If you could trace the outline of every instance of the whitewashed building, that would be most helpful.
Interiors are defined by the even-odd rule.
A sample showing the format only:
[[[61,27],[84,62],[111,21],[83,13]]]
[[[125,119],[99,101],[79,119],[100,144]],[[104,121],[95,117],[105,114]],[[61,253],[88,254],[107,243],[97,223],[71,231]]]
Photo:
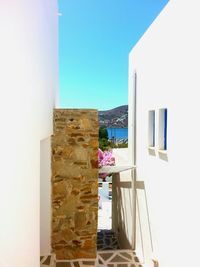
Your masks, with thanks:
[[[179,266],[183,267],[199,265],[199,260],[200,216],[199,217],[200,189],[200,170],[199,166],[200,132],[199,122],[200,108],[199,102],[200,74],[200,35],[199,30],[200,20],[199,11],[200,5],[198,0],[171,0],[130,53],[129,58],[129,146],[132,160],[137,166],[135,188],[137,194],[135,195],[137,216],[136,239],[135,247],[148,266],[175,267]]]
[[[47,178],[50,170],[50,149],[49,138],[52,133],[52,119],[53,109],[56,104],[58,84],[58,49],[57,45],[58,39],[58,12],[56,0],[14,0],[0,1],[0,103],[1,124],[0,139],[0,146],[1,150],[0,157],[1,166],[0,201],[0,267],[35,267],[39,267],[40,245],[40,172],[42,180],[41,189],[49,190]],[[50,250],[50,213],[50,205],[50,190],[48,194],[42,193],[46,201],[41,201],[46,208],[45,212],[42,206],[41,227],[46,230],[42,232],[42,239],[41,249]]]

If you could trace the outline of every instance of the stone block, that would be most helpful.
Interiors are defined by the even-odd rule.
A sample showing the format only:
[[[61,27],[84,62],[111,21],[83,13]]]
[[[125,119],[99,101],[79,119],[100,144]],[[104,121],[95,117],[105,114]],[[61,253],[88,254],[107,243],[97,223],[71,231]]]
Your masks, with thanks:
[[[52,249],[58,260],[66,260],[82,258],[96,258],[97,221],[98,213],[98,112],[94,110],[58,109],[54,110],[54,133],[52,137]]]

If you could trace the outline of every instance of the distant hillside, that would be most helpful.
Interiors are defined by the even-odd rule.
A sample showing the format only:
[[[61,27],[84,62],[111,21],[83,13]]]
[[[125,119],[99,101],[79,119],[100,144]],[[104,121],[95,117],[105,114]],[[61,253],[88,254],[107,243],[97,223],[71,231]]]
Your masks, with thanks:
[[[104,127],[102,126],[109,128],[113,127],[118,128],[127,128],[128,126],[128,105],[123,105],[110,110],[103,111],[99,111],[99,119],[100,127]]]

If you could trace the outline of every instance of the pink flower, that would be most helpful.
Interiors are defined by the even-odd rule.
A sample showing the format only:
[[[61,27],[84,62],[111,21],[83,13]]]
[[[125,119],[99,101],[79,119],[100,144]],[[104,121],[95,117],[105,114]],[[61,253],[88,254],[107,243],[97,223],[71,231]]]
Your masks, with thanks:
[[[98,158],[99,168],[101,168],[103,166],[114,166],[115,164],[115,159],[112,153],[112,151],[105,151],[103,152],[100,148],[98,151]],[[103,173],[98,176],[103,179],[104,179],[110,174],[106,173]]]
[[[103,159],[104,155],[102,150],[100,149],[98,149],[98,159],[100,163]]]

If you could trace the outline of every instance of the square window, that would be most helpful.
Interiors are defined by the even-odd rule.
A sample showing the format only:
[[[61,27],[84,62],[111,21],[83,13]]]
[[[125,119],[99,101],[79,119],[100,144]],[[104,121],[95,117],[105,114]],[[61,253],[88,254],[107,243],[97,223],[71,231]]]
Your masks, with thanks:
[[[151,110],[150,112],[149,110],[149,129],[148,134],[149,132],[148,141],[148,146],[151,147],[155,147],[155,110]]]

